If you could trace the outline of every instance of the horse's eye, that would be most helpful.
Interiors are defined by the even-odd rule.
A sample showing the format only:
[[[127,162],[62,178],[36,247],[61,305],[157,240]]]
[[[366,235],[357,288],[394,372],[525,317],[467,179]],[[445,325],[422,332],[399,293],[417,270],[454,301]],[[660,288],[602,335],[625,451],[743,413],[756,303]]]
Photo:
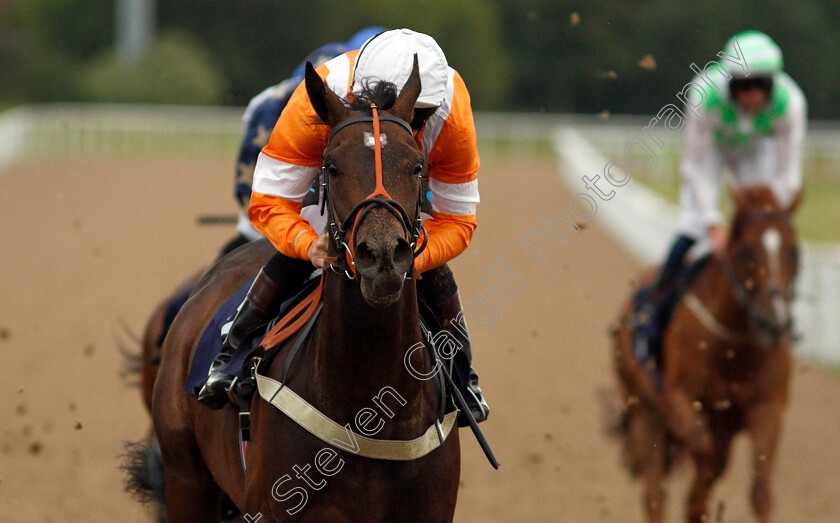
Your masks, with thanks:
[[[416,165],[414,169],[414,175],[419,176],[422,171],[423,167],[423,163],[421,162]]]
[[[336,176],[338,173],[336,166],[331,163],[326,166],[327,173],[332,176]]]

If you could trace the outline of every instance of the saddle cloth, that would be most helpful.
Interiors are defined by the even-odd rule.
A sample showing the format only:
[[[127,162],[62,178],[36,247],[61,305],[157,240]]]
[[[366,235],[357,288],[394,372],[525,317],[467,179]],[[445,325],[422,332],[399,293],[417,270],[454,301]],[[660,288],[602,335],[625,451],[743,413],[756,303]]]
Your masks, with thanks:
[[[196,349],[185,386],[185,390],[191,394],[196,395],[206,381],[211,363],[219,353],[224,340],[240,305],[244,300],[253,282],[253,279],[244,285],[220,307],[204,331]],[[282,304],[278,318],[269,324],[265,329],[260,329],[244,340],[223,372],[236,376],[241,376],[243,365],[249,354],[260,345],[263,339],[275,324],[282,318],[298,303],[314,291],[322,276],[318,273],[301,285],[295,293]]]
[[[709,254],[681,267],[679,274],[675,278],[671,286],[660,291],[659,296],[650,297],[654,290],[652,284],[642,288],[635,294],[634,312],[637,318],[635,329],[637,336],[646,336],[649,342],[640,346],[647,348],[647,353],[642,354],[636,351],[636,358],[643,364],[651,360],[660,370],[664,364],[662,356],[662,337],[669,324],[674,311],[694,280],[706,267],[711,255]],[[648,317],[640,318],[642,304],[648,299],[653,299],[653,309]]]

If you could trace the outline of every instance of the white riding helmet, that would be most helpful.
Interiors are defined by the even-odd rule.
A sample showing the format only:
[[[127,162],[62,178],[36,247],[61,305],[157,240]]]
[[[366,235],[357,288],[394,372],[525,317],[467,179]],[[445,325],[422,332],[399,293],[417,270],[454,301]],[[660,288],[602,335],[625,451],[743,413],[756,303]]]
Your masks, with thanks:
[[[449,74],[447,60],[442,50],[433,38],[425,34],[404,28],[384,32],[369,39],[361,46],[354,69],[352,91],[361,90],[363,80],[393,82],[401,90],[412,70],[414,53],[417,53],[421,83],[421,92],[414,106],[420,108],[439,107],[445,99]]]

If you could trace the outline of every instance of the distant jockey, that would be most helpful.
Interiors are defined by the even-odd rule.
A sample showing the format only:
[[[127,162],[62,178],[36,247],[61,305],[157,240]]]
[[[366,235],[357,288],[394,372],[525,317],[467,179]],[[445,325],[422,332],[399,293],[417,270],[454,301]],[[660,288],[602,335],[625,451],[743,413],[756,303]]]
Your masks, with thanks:
[[[664,326],[657,323],[663,312],[662,296],[673,284],[682,267],[686,254],[699,240],[709,238],[713,251],[721,253],[726,246],[729,232],[723,222],[718,203],[724,168],[732,172],[732,187],[769,186],[782,206],[790,205],[802,188],[801,155],[807,116],[806,100],[800,88],[783,70],[782,51],[770,37],[758,31],[747,31],[735,35],[727,44],[721,56],[740,57],[741,65],[729,60],[723,60],[720,67],[709,67],[692,81],[705,89],[705,100],[691,99],[686,109],[684,152],[680,168],[682,181],[680,196],[682,212],[678,235],[654,285],[638,295],[639,317],[636,340],[636,356],[642,360],[660,358],[658,339]]]
[[[346,100],[361,92],[363,82],[390,81],[399,91],[407,81],[415,54],[419,60],[421,88],[411,123],[417,144],[425,158],[422,172],[428,175],[432,214],[424,223],[428,241],[426,248],[415,260],[415,268],[424,275],[418,282],[418,290],[443,326],[462,346],[454,358],[456,381],[477,421],[485,420],[490,410],[482,397],[477,374],[470,366],[471,350],[455,281],[446,263],[463,252],[470,243],[476,224],[476,207],[479,201],[477,174],[479,159],[469,93],[459,74],[449,66],[441,47],[429,36],[405,28],[382,33],[366,41],[359,51],[350,51],[320,66],[317,71],[334,93]],[[317,268],[323,267],[329,240],[325,230],[326,224],[316,216],[305,217],[304,201],[321,169],[329,128],[309,123],[319,120],[302,84],[294,92],[257,161],[248,216],[255,228],[264,234],[279,251],[259,273],[234,320],[221,352],[212,365],[210,375],[199,395],[199,401],[213,408],[220,408],[227,403],[227,391],[235,377],[221,372],[247,335],[264,326],[276,315],[280,304],[296,286]]]

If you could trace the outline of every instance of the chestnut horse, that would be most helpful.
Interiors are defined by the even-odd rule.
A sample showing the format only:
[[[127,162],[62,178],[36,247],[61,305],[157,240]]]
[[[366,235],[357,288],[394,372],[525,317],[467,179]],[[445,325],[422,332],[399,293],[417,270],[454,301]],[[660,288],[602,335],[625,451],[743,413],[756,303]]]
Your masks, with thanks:
[[[737,205],[725,254],[713,257],[684,292],[663,335],[663,349],[662,392],[657,391],[648,368],[643,368],[633,355],[632,301],[624,305],[614,341],[615,364],[626,407],[623,432],[627,462],[633,474],[642,478],[644,485],[644,505],[649,521],[662,522],[665,496],[663,482],[674,459],[687,451],[695,464],[695,476],[688,501],[687,520],[693,522],[707,521],[707,501],[711,489],[726,467],[732,439],[738,432],[747,431],[752,440],[754,474],[751,503],[760,522],[770,521],[772,504],[771,483],[784,412],[788,401],[791,366],[791,305],[798,260],[797,237],[790,217],[799,199],[786,209],[779,205],[769,188],[760,187],[739,190],[733,194]]]
[[[416,221],[423,155],[407,126],[421,88],[416,58],[412,74],[398,97],[380,85],[370,97],[384,114],[372,119],[375,109],[355,106],[350,110],[328,87],[309,64],[304,82],[315,112],[334,132],[323,155],[328,190],[327,207],[338,226],[329,251],[353,272],[323,271],[322,311],[300,351],[284,385],[340,425],[359,423],[359,414],[377,404],[373,399],[388,386],[405,402],[390,401],[376,438],[412,441],[436,424],[439,406],[433,382],[414,378],[405,369],[406,350],[422,342],[415,280],[409,277],[414,266],[414,246],[405,233]],[[153,396],[153,420],[163,459],[167,510],[170,522],[219,521],[221,499],[224,493],[253,521],[283,521],[293,517],[308,521],[449,521],[453,519],[460,474],[460,449],[457,430],[453,430],[434,451],[416,459],[393,462],[334,450],[255,394],[251,409],[252,438],[247,448],[245,473],[239,459],[237,411],[231,407],[216,411],[200,405],[184,388],[195,346],[216,310],[265,264],[274,248],[262,241],[243,246],[220,260],[203,275],[166,336]],[[263,372],[279,382],[292,339],[288,340]],[[431,356],[422,349],[409,355],[413,369],[432,369]],[[380,127],[382,150],[377,139],[375,152],[369,145],[372,121]],[[325,447],[332,451],[331,461],[322,459]]]

